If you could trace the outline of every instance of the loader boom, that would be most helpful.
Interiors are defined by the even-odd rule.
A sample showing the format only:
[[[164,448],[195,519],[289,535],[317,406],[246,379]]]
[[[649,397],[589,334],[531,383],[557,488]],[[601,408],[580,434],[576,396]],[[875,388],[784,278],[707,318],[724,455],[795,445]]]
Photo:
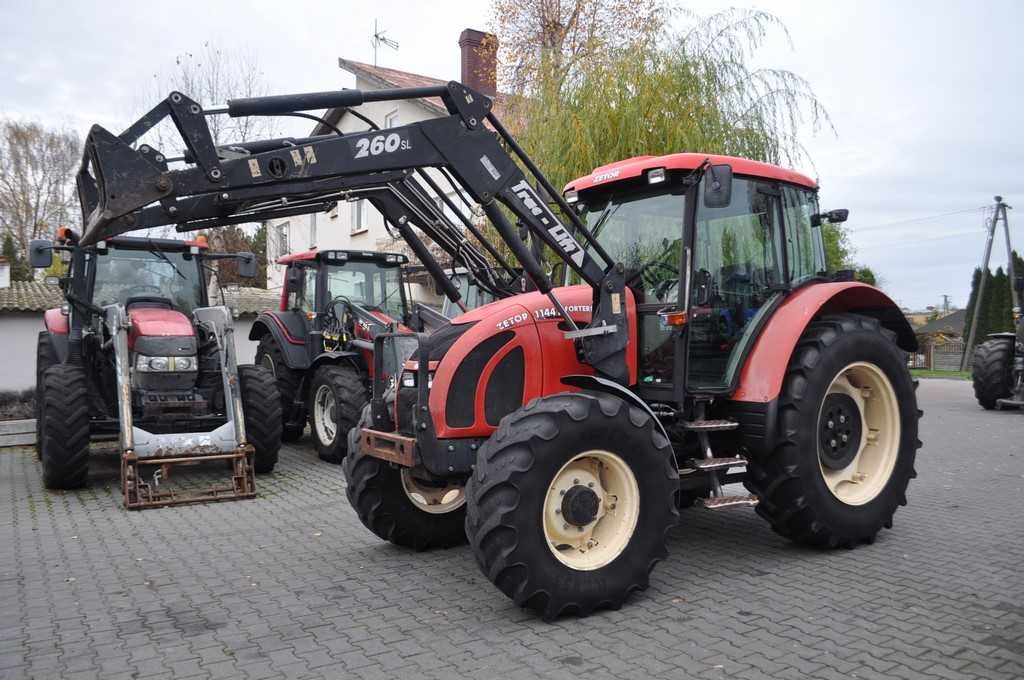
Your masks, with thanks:
[[[426,201],[415,174],[428,167],[444,170],[478,203],[537,289],[548,297],[571,329],[569,338],[579,340],[584,357],[601,373],[618,381],[625,380],[626,321],[623,274],[492,112],[490,98],[452,81],[444,86],[365,92],[354,90],[230,100],[226,109],[208,112],[177,91],[118,137],[95,125],[87,137],[78,185],[84,225],[83,244],[93,243],[132,230],[175,223],[181,231],[238,221],[255,221],[312,209],[343,197],[366,195],[420,255],[416,234],[404,226],[411,223],[441,243],[452,231],[441,230],[421,208]],[[256,142],[236,149],[231,159],[215,146],[205,119],[206,114],[226,113],[231,116],[272,115],[330,107],[353,106],[370,101],[389,101],[440,96],[450,115],[383,130],[294,140]],[[547,273],[500,208],[504,206],[533,236],[551,248],[594,292],[594,313],[588,329],[579,330],[554,293]],[[166,156],[144,145],[133,148],[139,137],[168,116],[181,134],[195,167],[168,169]],[[517,158],[539,187],[553,198],[572,226],[571,230],[548,206],[513,157]],[[462,243],[447,242],[447,249],[465,253]],[[574,237],[582,235],[586,248]]]

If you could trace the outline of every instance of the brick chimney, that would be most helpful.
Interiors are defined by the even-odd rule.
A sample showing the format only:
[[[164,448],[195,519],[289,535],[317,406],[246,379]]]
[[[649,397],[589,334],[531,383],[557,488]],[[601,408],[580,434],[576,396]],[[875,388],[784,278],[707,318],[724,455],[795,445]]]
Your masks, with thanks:
[[[489,96],[493,96],[497,93],[496,78],[497,50],[498,44],[496,35],[468,28],[461,33],[458,44],[461,50],[461,82]]]

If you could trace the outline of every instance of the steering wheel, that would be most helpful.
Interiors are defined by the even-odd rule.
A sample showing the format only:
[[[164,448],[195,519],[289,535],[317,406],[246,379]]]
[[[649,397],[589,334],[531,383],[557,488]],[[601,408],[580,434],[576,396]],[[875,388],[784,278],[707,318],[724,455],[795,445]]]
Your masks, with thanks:
[[[166,298],[163,294],[163,290],[160,286],[154,285],[140,284],[138,285],[133,285],[128,289],[133,295],[131,297],[150,297],[145,293],[152,293],[165,300]],[[137,292],[142,293],[142,295],[136,296],[134,294]]]
[[[673,286],[678,284],[678,270],[676,266],[664,261],[655,260],[649,262],[644,265],[627,279],[627,285],[637,281],[644,283],[645,275],[654,274],[659,272],[669,274],[656,283],[651,292],[658,301],[662,301],[664,294]]]

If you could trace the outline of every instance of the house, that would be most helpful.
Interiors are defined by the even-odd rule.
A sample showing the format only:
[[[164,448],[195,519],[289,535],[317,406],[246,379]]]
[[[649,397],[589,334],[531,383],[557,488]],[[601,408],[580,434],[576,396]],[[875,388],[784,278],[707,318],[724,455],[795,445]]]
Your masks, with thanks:
[[[964,348],[963,334],[966,321],[966,310],[957,310],[945,316],[928,322],[914,329],[918,344],[918,352],[912,359],[912,367],[949,371],[955,371],[960,369]]]
[[[364,199],[340,204],[329,213],[318,213],[267,221],[268,261],[272,263],[282,255],[315,247],[322,249],[385,250],[401,249],[402,244],[391,237],[386,229],[382,215]],[[493,35],[467,28],[461,33],[458,43],[461,53],[461,81],[487,95],[496,96],[496,73],[495,69],[497,42]],[[448,115],[440,99],[419,99],[399,102],[371,102],[358,107],[358,113],[370,119],[383,129]],[[362,90],[372,90],[443,85],[445,80],[372,65],[339,57],[339,67],[355,76],[355,88]],[[367,124],[346,107],[326,110],[323,119],[344,133],[366,131]],[[437,305],[441,298],[427,277],[421,275],[411,287],[410,298]],[[268,289],[280,289],[284,279],[284,267],[271,264],[268,268]],[[331,133],[330,127],[318,123],[311,134],[315,135]],[[448,187],[437,172],[428,170],[439,187]],[[439,208],[443,205],[442,199],[436,198]],[[453,191],[448,197],[455,199]]]
[[[0,333],[4,338],[4,353],[13,358],[0,364],[0,391],[28,389],[35,385],[35,359],[38,334],[44,329],[43,314],[48,309],[60,307],[64,301],[60,288],[56,285],[35,281],[12,281],[8,287],[0,287]],[[248,333],[259,312],[265,309],[278,307],[278,292],[255,288],[225,287],[223,300],[235,315],[235,344],[239,363],[251,363],[255,360],[256,344],[248,339]]]

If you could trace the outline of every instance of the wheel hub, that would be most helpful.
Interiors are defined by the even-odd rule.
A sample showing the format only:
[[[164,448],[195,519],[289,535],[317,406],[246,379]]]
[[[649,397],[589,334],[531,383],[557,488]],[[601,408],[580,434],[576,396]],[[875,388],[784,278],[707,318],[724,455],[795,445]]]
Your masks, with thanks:
[[[562,515],[566,522],[577,527],[583,527],[594,521],[599,511],[600,499],[593,489],[582,485],[573,485],[562,498],[561,509]]]
[[[821,463],[824,467],[833,470],[842,470],[852,462],[860,449],[862,436],[862,416],[858,404],[850,395],[842,393],[831,393],[826,398],[822,408],[819,425],[819,455]]]

